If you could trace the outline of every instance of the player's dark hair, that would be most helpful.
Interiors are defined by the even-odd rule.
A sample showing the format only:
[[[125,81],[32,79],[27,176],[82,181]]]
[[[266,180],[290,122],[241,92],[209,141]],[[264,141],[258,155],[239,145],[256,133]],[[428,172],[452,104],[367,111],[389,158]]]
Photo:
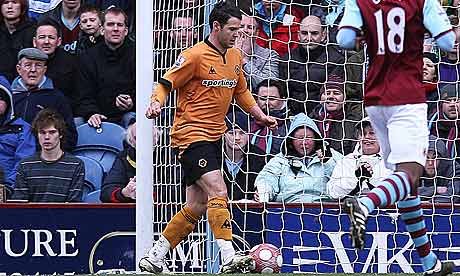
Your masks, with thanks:
[[[217,21],[221,26],[222,27],[227,24],[228,20],[233,17],[237,18],[241,20],[242,19],[242,15],[240,9],[233,3],[229,0],[222,0],[217,3],[214,7],[209,17],[209,24],[212,31],[213,27],[213,22]]]

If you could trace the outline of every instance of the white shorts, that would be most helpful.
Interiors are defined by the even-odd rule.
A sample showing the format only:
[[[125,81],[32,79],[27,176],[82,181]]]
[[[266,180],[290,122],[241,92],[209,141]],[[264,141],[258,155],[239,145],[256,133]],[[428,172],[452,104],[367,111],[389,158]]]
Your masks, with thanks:
[[[366,111],[368,115],[379,142],[381,151],[385,160],[385,164],[388,169],[394,170],[396,164],[410,162],[415,162],[425,166],[428,143],[428,137],[429,133],[427,125],[427,104],[423,103],[419,104],[412,104],[392,106],[374,106],[366,107]]]

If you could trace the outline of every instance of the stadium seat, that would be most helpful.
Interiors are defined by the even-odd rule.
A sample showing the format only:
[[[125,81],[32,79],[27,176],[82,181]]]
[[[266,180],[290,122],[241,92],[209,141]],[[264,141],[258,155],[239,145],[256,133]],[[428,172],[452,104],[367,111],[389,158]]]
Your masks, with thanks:
[[[77,144],[75,150],[77,151],[83,149],[102,149],[110,151],[117,153],[123,149],[123,142],[125,133],[125,129],[118,125],[113,123],[103,122],[100,128],[94,128],[87,124],[84,124],[78,127],[77,126],[78,137]]]
[[[103,203],[100,200],[100,195],[101,191],[99,189],[88,194],[84,197],[84,202],[87,203]]]
[[[111,150],[109,150],[102,148],[87,148],[85,149],[76,149],[73,153],[78,157],[85,157],[94,160],[98,163],[99,166],[102,166],[102,168],[104,175],[108,173],[108,172],[111,168],[117,156],[117,153]]]
[[[100,189],[101,187],[104,175],[104,169],[102,165],[97,161],[89,157],[83,156],[76,156],[84,162],[85,168],[85,185],[83,189],[83,199],[89,193]]]

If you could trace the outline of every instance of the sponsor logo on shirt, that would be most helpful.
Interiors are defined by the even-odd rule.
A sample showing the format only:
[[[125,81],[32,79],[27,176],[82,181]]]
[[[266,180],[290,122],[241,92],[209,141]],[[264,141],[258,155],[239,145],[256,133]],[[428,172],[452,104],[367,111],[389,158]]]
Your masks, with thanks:
[[[227,79],[221,79],[219,80],[202,80],[202,85],[208,87],[221,87],[232,88],[236,87],[237,81],[236,79],[231,80]]]

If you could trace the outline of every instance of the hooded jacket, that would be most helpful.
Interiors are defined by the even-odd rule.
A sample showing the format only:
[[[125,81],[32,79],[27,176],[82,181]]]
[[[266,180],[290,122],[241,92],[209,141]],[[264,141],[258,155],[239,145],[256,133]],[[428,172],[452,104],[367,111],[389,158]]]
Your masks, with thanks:
[[[439,163],[436,168],[436,177],[429,177],[425,174],[422,176],[418,190],[421,199],[427,201],[432,201],[439,203],[460,203],[460,164],[449,158],[446,146],[444,142],[435,136],[431,135],[429,139],[429,144],[428,151],[436,152],[436,159],[439,159]],[[443,187],[443,189],[438,189],[439,187]],[[441,190],[445,190],[445,192],[441,192]]]
[[[316,138],[322,139],[322,136],[316,124],[305,113],[301,113],[293,117],[289,131],[281,146],[281,152],[272,158],[258,175],[255,182],[261,202],[300,202],[307,203],[316,201],[328,196],[326,187],[333,170],[336,164],[343,156],[335,150],[330,148],[326,142],[316,141],[316,148],[312,155],[302,158],[297,157],[292,155],[292,142],[291,138],[296,130],[300,127],[305,126],[311,129],[315,134]],[[315,153],[318,148],[331,155],[321,160]]]
[[[66,129],[63,148],[66,151],[70,152],[74,149],[77,142],[77,131],[73,120],[73,116],[71,107],[63,93],[56,89],[54,87],[52,80],[45,77],[44,82],[40,85],[38,89],[31,91],[28,90],[23,83],[21,77],[16,78],[11,87],[13,92],[13,101],[16,114],[22,118],[27,122],[31,124],[37,113],[41,110],[47,108],[53,109],[62,115],[66,124]]]
[[[4,77],[0,77],[0,93],[8,100],[6,113],[0,116],[0,167],[3,169],[5,177],[5,184],[7,185],[8,193],[11,193],[15,185],[16,174],[20,161],[24,158],[34,154],[36,151],[36,140],[31,130],[31,126],[21,118],[15,116],[12,100],[11,88],[8,82]]]

